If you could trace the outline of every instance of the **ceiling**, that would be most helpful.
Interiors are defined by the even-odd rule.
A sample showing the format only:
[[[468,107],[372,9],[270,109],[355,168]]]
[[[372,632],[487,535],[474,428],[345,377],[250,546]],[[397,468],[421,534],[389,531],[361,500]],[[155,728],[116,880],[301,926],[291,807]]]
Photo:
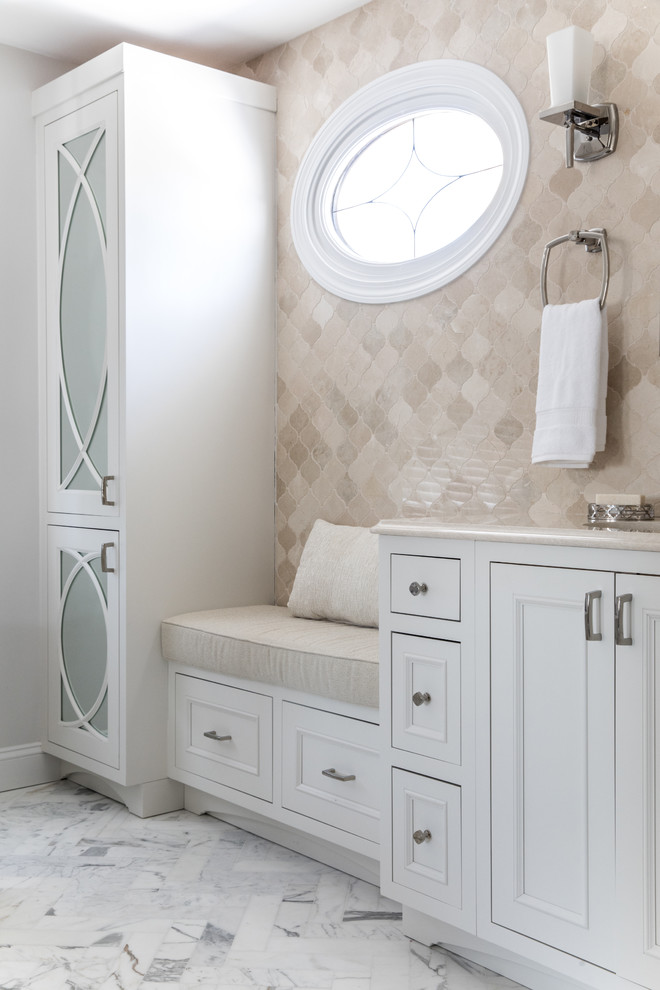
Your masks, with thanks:
[[[363,5],[366,0],[0,0],[0,43],[80,63],[124,41],[217,67],[229,67],[252,58]]]

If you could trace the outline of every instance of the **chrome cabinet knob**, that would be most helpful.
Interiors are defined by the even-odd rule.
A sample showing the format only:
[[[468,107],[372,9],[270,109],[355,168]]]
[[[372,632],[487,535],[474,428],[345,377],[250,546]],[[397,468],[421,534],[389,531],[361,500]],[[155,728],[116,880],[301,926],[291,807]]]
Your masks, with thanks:
[[[418,707],[422,705],[431,701],[431,695],[427,692],[422,693],[418,691],[413,694],[412,699],[414,705]]]
[[[419,583],[415,581],[410,584],[409,588],[409,592],[415,597],[421,594],[426,594],[428,590],[428,587],[426,583]]]
[[[426,841],[428,841],[432,838],[431,833],[428,829],[423,830],[419,829],[413,833],[413,839],[416,844],[419,845]]]

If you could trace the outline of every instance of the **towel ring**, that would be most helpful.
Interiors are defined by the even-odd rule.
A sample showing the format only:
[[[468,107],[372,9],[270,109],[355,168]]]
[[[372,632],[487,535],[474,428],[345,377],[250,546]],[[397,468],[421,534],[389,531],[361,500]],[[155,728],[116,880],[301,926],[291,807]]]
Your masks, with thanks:
[[[603,279],[601,292],[599,298],[599,308],[603,309],[607,295],[609,284],[609,256],[607,234],[605,228],[596,228],[585,230],[574,230],[551,241],[545,246],[541,268],[541,279],[540,283],[542,306],[548,305],[547,292],[547,274],[549,255],[552,248],[562,243],[569,241],[584,245],[586,250],[590,253],[602,253],[603,259]]]

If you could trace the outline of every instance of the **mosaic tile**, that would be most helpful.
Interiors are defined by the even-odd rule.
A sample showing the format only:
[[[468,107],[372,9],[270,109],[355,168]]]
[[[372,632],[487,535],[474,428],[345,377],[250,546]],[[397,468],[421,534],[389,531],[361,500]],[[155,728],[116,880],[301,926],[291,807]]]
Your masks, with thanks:
[[[660,82],[657,74],[660,52],[655,5],[631,0],[586,0],[578,5],[557,0],[498,0],[486,5],[475,0],[376,0],[238,69],[279,88],[279,345],[277,601],[286,601],[305,540],[316,517],[343,524],[371,525],[383,517],[437,514],[487,516],[503,522],[554,524],[579,521],[595,491],[630,487],[660,499],[660,290]],[[530,125],[531,165],[521,201],[508,227],[482,260],[453,283],[418,300],[387,305],[361,305],[340,300],[316,285],[298,261],[287,220],[295,172],[316,129],[343,100],[380,74],[417,60],[458,57],[481,63],[504,79],[520,100]],[[545,242],[578,226],[605,226],[611,242],[611,281],[608,299],[610,351],[608,446],[588,470],[558,472],[531,464],[540,320],[539,271]],[[549,103],[544,37],[571,22],[592,30],[596,41],[591,99],[617,101],[622,121],[619,149],[609,159],[565,169],[563,131],[537,119]],[[550,300],[569,302],[600,291],[600,261],[568,245],[554,254],[549,275]]]

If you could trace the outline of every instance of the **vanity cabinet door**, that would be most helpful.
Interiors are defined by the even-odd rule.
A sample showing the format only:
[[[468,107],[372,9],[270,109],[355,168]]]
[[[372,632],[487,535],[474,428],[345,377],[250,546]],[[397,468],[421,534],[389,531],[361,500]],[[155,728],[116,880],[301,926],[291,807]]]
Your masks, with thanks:
[[[549,567],[491,563],[492,903],[492,922],[614,970],[614,711],[613,574]],[[589,630],[585,621],[585,599],[588,606]]]
[[[616,657],[617,773],[617,891],[618,907],[617,930],[620,941],[619,975],[648,988],[660,986],[660,576],[616,575],[616,592],[620,615],[618,626]]]

